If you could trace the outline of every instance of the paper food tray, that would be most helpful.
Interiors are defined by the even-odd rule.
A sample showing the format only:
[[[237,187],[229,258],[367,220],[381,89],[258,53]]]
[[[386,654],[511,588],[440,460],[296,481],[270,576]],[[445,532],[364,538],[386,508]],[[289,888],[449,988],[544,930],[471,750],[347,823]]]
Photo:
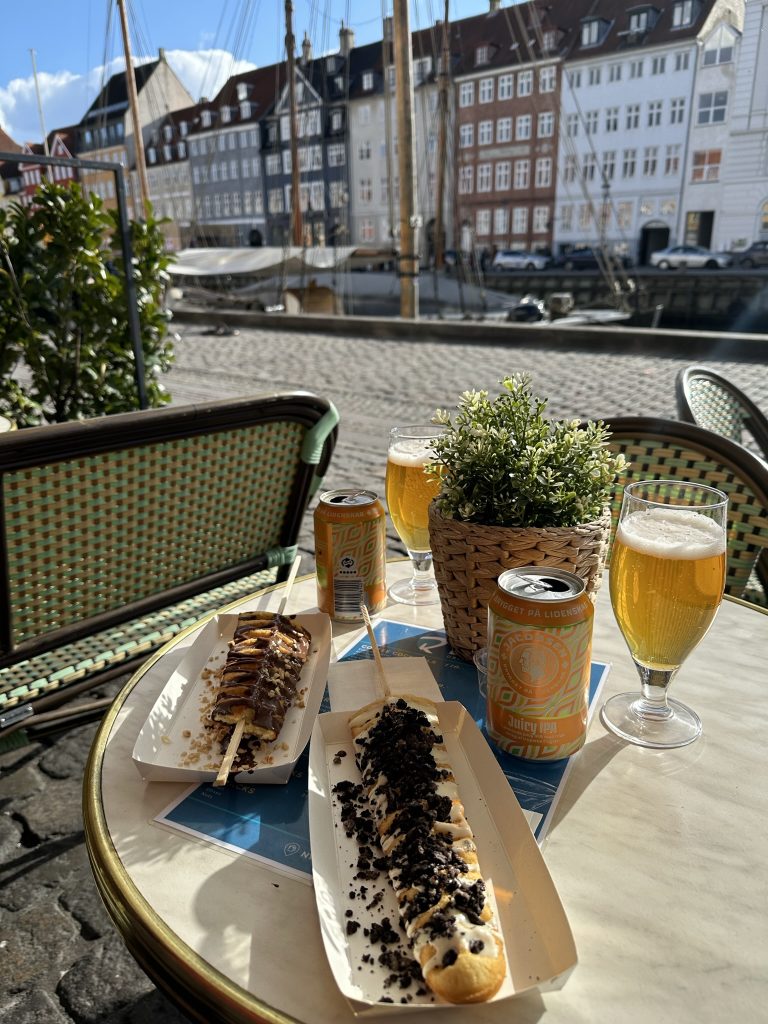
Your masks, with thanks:
[[[162,690],[139,734],[133,750],[133,758],[143,778],[149,781],[214,781],[219,766],[211,768],[211,763],[220,761],[224,751],[202,755],[195,765],[184,766],[181,756],[193,749],[196,742],[205,742],[207,732],[201,712],[201,701],[212,692],[202,676],[223,665],[229,641],[233,635],[238,615],[231,613],[214,616],[203,628]],[[311,633],[310,653],[301,674],[297,689],[298,699],[288,711],[279,737],[256,752],[252,767],[229,776],[239,783],[286,783],[309,739],[324,693],[330,656],[331,630],[329,617],[322,613],[301,613],[292,618]]]
[[[464,707],[456,701],[436,704],[442,734],[470,825],[475,836],[482,873],[496,907],[508,961],[507,976],[499,993],[490,1002],[505,1000],[533,988],[548,990],[560,988],[577,961],[575,943],[560,899],[519,804],[480,730]],[[348,712],[321,714],[315,722],[310,746],[309,817],[314,884],[324,945],[334,977],[355,1014],[386,1014],[433,1007],[450,1008],[430,995],[418,997],[412,984],[413,1000],[405,1006],[398,1001],[407,992],[383,987],[389,971],[376,963],[377,950],[362,933],[364,926],[387,915],[393,924],[399,919],[393,890],[385,884],[384,903],[368,912],[360,899],[350,900],[349,893],[361,885],[355,879],[358,845],[355,837],[348,838],[340,817],[340,807],[331,788],[341,780],[361,781],[354,760]],[[348,908],[363,927],[350,937],[346,934]],[[361,964],[361,955],[373,952],[374,964]],[[395,1000],[391,1003],[381,1003],[383,995]]]

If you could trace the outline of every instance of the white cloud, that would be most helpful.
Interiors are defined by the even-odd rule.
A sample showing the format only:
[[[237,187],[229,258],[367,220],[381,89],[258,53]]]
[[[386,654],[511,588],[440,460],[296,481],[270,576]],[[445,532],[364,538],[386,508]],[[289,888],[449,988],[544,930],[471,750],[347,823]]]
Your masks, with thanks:
[[[45,72],[37,74],[46,131],[78,124],[110,76],[122,70],[125,66],[123,58],[116,58],[104,67],[96,67],[86,75],[80,75],[64,70],[53,74]],[[211,49],[198,51],[166,50],[167,61],[196,102],[203,95],[212,98],[230,76],[256,67],[252,62],[237,60],[226,50]],[[0,126],[17,142],[38,142],[42,140],[33,76],[23,79],[14,79],[6,85],[0,85]],[[153,57],[136,57],[137,64],[157,58]]]

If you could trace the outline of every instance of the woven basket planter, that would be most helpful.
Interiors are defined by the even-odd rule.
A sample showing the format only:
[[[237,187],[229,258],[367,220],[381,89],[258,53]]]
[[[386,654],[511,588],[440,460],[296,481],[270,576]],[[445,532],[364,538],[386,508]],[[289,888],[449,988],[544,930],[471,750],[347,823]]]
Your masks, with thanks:
[[[573,527],[538,528],[490,526],[444,518],[433,501],[429,511],[430,540],[446,632],[451,648],[468,662],[476,650],[487,644],[487,606],[499,576],[504,570],[523,565],[535,565],[555,567],[575,573],[585,581],[587,593],[594,599],[600,585],[611,529],[610,511],[607,507],[600,519]]]

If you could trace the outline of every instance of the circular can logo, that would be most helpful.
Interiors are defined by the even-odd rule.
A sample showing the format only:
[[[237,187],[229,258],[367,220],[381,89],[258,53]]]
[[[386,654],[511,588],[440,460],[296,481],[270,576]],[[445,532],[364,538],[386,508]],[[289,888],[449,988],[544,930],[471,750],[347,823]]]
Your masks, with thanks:
[[[499,660],[505,680],[511,688],[527,698],[545,700],[554,695],[568,678],[571,670],[571,656],[567,645],[557,636],[538,629],[512,630],[503,636],[499,649]]]

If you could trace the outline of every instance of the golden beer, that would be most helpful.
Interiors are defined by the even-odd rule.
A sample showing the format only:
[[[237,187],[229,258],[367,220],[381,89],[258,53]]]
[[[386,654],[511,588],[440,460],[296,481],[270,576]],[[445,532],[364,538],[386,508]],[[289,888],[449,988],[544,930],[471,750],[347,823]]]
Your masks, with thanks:
[[[439,479],[425,470],[431,459],[431,439],[403,439],[398,441],[389,449],[386,473],[386,499],[392,522],[401,540],[409,551],[422,552],[429,551],[431,547],[428,528],[428,508],[439,489]]]
[[[636,661],[651,669],[670,670],[678,667],[706,634],[723,596],[726,564],[725,539],[721,526],[711,518],[692,509],[655,506],[625,516],[619,524],[611,557],[610,588],[613,609],[620,628]]]

